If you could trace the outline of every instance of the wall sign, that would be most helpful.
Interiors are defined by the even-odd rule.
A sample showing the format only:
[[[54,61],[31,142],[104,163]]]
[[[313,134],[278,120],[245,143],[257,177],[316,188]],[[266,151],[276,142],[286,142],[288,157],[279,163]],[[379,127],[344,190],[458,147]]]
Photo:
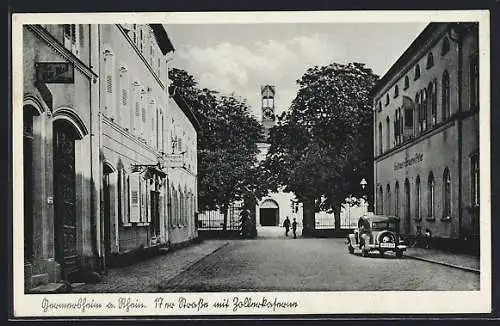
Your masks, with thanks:
[[[165,156],[165,163],[167,167],[174,168],[179,168],[184,167],[184,155],[182,154],[170,154]]]
[[[74,83],[74,67],[72,63],[64,62],[35,62],[36,78],[37,82],[42,83]]]
[[[423,159],[423,153],[417,153],[411,158],[405,159],[404,161],[396,162],[394,162],[394,170],[398,170],[404,168],[422,161]]]

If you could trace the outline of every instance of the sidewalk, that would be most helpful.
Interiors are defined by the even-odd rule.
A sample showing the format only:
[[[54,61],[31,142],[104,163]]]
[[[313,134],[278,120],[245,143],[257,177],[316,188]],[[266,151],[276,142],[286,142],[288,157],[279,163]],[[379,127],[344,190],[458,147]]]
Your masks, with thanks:
[[[477,273],[481,272],[480,271],[480,260],[479,256],[468,255],[464,254],[457,254],[443,251],[435,249],[413,248],[408,248],[404,255],[416,259],[434,263],[448,266]]]
[[[187,247],[145,260],[141,261],[129,266],[109,270],[108,274],[103,276],[101,282],[94,284],[87,284],[79,285],[73,288],[72,292],[77,293],[135,293],[158,292],[160,284],[164,283],[176,276],[200,260],[228,244],[228,241],[220,240],[206,240],[199,244],[194,244]]]

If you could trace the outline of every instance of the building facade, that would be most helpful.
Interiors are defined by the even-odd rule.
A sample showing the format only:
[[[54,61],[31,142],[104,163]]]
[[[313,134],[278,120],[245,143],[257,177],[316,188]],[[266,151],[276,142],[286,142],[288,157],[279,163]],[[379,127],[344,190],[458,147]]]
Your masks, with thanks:
[[[47,283],[84,281],[92,271],[101,272],[118,263],[122,257],[136,252],[179,244],[195,239],[197,235],[194,219],[197,208],[197,178],[196,145],[198,122],[186,103],[168,83],[168,62],[174,50],[164,26],[158,24],[62,25],[28,25],[23,28],[24,128],[24,216],[25,290]]]
[[[96,212],[93,200],[98,194],[92,181],[96,173],[92,162],[99,157],[98,140],[92,132],[98,113],[98,77],[99,55],[97,49],[97,25],[24,25],[23,30],[23,115],[24,249],[24,270],[25,290],[41,284],[67,279],[81,268],[95,268],[100,264],[97,258],[99,244],[96,232]]]
[[[430,23],[383,77],[372,91],[374,110],[374,138],[375,214],[397,215],[400,219],[400,230],[403,234],[414,235],[427,229],[432,232],[433,237],[450,240],[479,238],[479,117],[478,24]]]

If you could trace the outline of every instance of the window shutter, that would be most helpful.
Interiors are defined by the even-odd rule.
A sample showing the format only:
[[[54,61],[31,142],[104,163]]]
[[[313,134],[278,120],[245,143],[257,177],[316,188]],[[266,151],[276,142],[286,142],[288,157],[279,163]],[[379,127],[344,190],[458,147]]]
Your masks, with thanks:
[[[121,214],[122,219],[122,223],[125,224],[129,223],[129,218],[127,210],[127,206],[128,198],[127,194],[128,190],[126,179],[126,177],[124,172],[123,169],[120,175],[120,181],[122,186],[121,193],[121,200],[122,216]]]
[[[141,176],[140,181],[140,222],[145,222],[146,220],[146,185],[144,181]]]
[[[112,88],[113,84],[112,75],[107,75],[106,78],[106,91],[108,94],[112,94]]]
[[[130,200],[129,217],[129,221],[135,223],[140,222],[140,178],[141,178],[139,173],[134,173],[129,175],[129,192]]]

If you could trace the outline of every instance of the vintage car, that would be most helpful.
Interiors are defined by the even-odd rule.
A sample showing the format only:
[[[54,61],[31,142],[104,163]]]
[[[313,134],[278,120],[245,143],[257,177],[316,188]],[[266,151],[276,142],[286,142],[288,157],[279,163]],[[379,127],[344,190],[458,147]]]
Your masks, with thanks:
[[[354,230],[354,233],[349,234],[346,239],[346,242],[349,253],[353,254],[356,250],[361,251],[361,256],[366,257],[372,251],[378,251],[382,257],[385,252],[391,251],[396,253],[396,257],[401,258],[407,247],[400,238],[398,233],[399,225],[399,218],[392,216],[375,215],[368,217],[364,217],[362,221],[359,223],[358,228]]]

